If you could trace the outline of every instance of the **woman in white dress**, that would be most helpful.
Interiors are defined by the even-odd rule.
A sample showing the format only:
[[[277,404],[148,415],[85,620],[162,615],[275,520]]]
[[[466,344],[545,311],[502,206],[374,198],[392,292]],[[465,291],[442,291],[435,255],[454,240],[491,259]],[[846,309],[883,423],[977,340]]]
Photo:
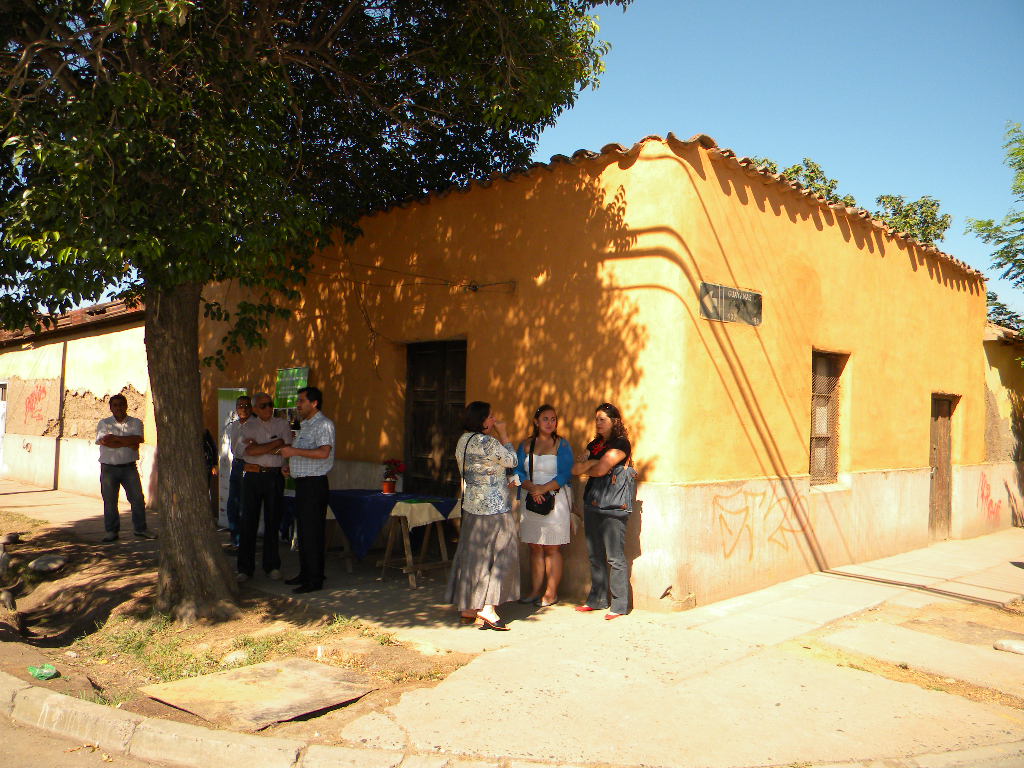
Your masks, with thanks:
[[[571,490],[569,486],[574,458],[568,441],[557,433],[558,416],[553,406],[544,404],[535,411],[532,436],[520,444],[517,452],[518,464],[515,470],[521,483],[521,506],[520,539],[530,547],[532,590],[518,601],[545,607],[558,603],[558,589],[563,570],[562,546],[570,542]],[[539,514],[527,508],[527,501],[531,496],[535,505],[541,504],[546,494],[553,494],[554,503],[548,514]]]

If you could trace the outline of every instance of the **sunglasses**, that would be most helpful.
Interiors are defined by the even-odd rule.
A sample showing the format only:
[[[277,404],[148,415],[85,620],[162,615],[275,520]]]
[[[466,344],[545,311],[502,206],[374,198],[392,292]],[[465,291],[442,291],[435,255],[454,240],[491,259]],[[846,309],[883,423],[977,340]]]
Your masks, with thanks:
[[[271,408],[273,404],[270,402],[263,402],[265,403],[261,403],[254,406],[257,409]]]

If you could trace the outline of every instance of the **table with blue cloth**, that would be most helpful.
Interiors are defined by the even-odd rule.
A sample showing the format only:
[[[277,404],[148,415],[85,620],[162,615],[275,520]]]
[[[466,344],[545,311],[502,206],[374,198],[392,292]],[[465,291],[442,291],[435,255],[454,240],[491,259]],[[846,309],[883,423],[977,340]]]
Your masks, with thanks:
[[[407,517],[391,517],[396,505],[431,505],[445,520],[450,516],[456,503],[456,499],[405,493],[383,494],[379,490],[361,489],[330,490],[328,500],[329,507],[347,539],[356,558],[362,559],[393,519],[394,523],[389,533],[388,542],[384,560],[379,564],[385,567],[400,567],[409,577],[410,585],[416,587],[415,572],[427,568],[447,565],[446,547],[439,520],[433,525],[428,525],[421,551],[419,562],[413,562],[409,537],[410,524]],[[429,541],[429,531],[436,528],[442,553],[442,560],[438,563],[424,563],[424,557]],[[405,562],[400,566],[390,563],[391,545],[400,533],[406,552]]]

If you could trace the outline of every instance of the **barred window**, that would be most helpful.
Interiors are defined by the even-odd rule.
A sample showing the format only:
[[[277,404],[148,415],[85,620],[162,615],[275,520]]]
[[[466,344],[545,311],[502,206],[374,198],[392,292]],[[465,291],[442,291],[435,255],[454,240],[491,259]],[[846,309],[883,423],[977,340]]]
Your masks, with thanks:
[[[809,470],[811,484],[826,484],[836,482],[838,475],[840,379],[847,357],[842,355],[812,352],[812,389]]]

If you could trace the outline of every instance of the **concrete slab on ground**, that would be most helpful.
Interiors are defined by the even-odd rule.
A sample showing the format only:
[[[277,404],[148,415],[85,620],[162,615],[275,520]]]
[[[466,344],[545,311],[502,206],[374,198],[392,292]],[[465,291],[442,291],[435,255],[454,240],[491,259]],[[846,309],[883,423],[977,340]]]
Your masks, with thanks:
[[[905,664],[912,668],[946,678],[952,678],[1024,698],[1024,656],[951,640],[924,632],[887,624],[878,623],[861,625],[825,635],[823,641],[836,647],[896,664]]]
[[[533,649],[510,648],[482,656],[435,687],[406,693],[392,710],[414,747],[458,754],[502,754],[511,759],[709,768],[848,760],[959,749],[1014,740],[1024,729],[1024,712],[899,683],[875,675],[775,648],[733,658],[697,676],[684,674],[688,654],[698,658],[716,648],[716,640],[695,630],[678,637],[675,650],[625,645],[625,638]],[[658,670],[648,662],[657,658]]]
[[[304,659],[291,658],[255,664],[175,681],[144,686],[138,690],[150,697],[195,714],[216,725],[235,730],[254,731],[276,723],[357,699],[374,689],[361,673]]]

